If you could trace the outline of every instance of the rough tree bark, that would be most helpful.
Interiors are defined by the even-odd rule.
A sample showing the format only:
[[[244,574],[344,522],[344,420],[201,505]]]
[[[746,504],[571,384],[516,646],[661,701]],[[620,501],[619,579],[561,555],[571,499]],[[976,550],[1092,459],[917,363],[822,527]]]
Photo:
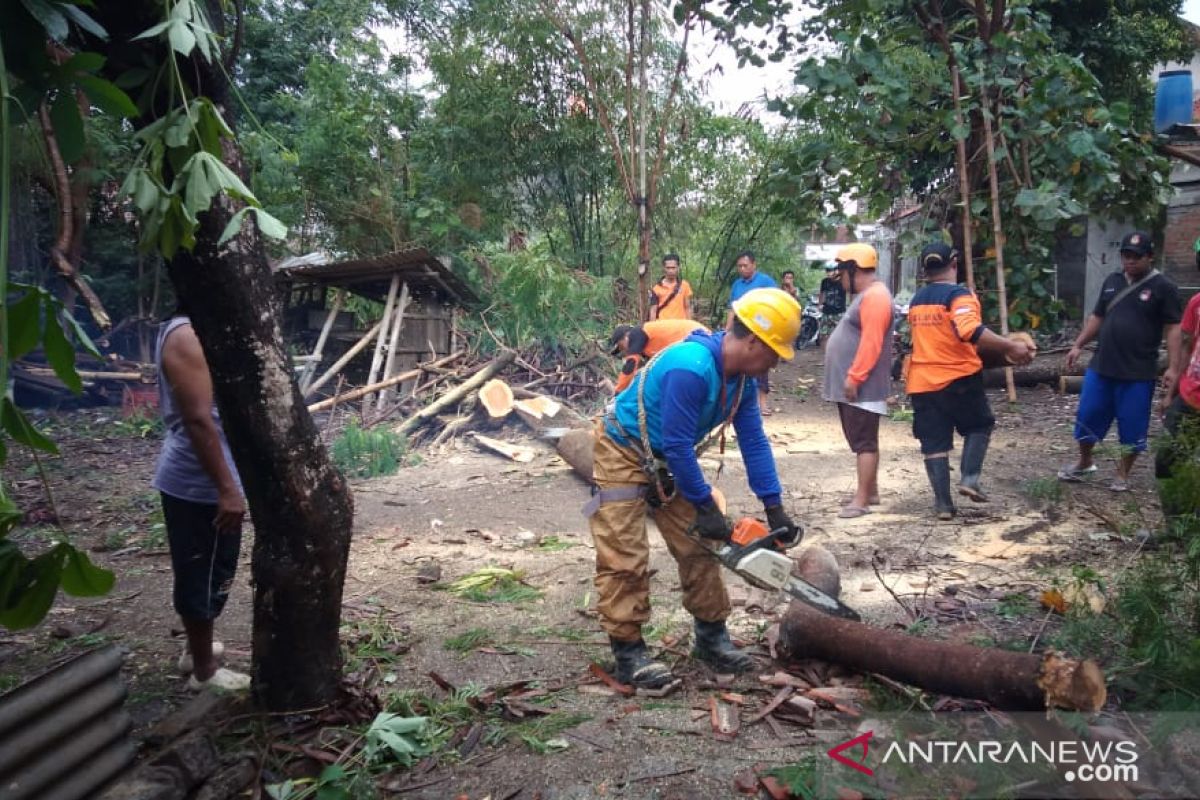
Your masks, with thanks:
[[[194,250],[178,254],[168,265],[168,274],[188,309],[213,376],[214,390],[255,526],[252,568],[254,587],[253,675],[255,695],[269,710],[294,710],[322,705],[335,700],[341,674],[339,631],[342,592],[351,535],[353,504],[347,484],[330,461],[295,382],[291,361],[284,347],[274,287],[253,215],[247,216],[239,234],[222,246],[216,243],[239,205],[220,195],[209,211],[200,214]],[[96,14],[115,42],[126,42],[161,20],[162,8],[156,3],[98,5]],[[231,122],[226,105],[228,91],[223,65],[195,57],[183,72],[196,95],[209,97]],[[240,152],[227,141],[223,156],[230,168],[240,172]],[[105,67],[116,72],[127,67],[115,50]],[[220,7],[208,2],[209,19],[220,28]],[[157,60],[174,56],[155,50]]]

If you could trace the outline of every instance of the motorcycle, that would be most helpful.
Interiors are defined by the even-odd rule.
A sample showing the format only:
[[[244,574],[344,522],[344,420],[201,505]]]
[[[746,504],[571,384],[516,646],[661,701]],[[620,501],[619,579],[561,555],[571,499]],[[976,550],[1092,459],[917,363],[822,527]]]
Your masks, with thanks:
[[[803,310],[800,331],[795,344],[797,349],[804,349],[818,344],[822,332],[824,316],[820,299],[817,294],[811,294]]]

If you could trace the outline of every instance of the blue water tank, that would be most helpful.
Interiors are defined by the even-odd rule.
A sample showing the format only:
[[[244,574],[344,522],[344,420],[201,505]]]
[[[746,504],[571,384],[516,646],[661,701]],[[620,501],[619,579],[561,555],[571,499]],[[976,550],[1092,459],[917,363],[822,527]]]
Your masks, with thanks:
[[[1163,71],[1159,76],[1156,89],[1154,117],[1154,129],[1156,133],[1162,133],[1175,124],[1188,124],[1192,122],[1192,106],[1193,100],[1192,75],[1190,70]]]

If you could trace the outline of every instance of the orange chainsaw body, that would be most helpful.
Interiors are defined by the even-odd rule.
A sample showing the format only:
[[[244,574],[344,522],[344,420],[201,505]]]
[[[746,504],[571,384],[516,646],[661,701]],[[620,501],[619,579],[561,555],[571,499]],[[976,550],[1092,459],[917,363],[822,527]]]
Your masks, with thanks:
[[[770,532],[764,522],[752,517],[742,517],[734,524],[731,542],[739,547],[743,547],[767,536]]]

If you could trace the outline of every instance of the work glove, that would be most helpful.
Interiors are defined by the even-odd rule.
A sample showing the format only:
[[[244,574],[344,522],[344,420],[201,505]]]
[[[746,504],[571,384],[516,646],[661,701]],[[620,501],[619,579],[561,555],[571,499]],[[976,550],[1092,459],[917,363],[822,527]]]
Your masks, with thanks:
[[[804,534],[802,527],[791,520],[780,504],[765,508],[768,525],[771,532],[782,530],[787,531],[778,535],[776,540],[783,549],[789,549],[799,544]]]
[[[694,528],[701,538],[728,542],[732,535],[732,529],[728,520],[720,511],[714,503],[710,502],[698,508],[694,524]]]

